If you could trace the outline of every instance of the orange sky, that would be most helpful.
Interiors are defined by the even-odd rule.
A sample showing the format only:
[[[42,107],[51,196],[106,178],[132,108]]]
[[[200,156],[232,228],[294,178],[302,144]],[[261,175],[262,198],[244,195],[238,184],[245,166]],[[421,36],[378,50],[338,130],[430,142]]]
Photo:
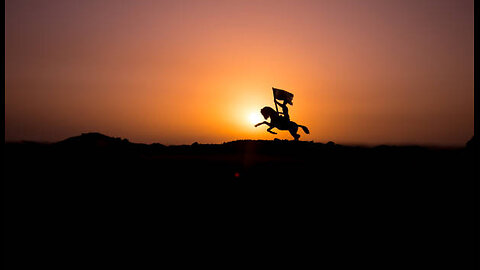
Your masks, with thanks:
[[[294,105],[290,110],[292,120],[309,127],[311,135],[301,133],[303,140],[374,145],[383,143],[396,144],[463,145],[473,136],[473,17],[473,1],[164,1],[133,1],[6,1],[5,20],[5,140],[56,141],[85,132],[100,132],[110,136],[126,138],[134,142],[173,144],[216,143],[240,139],[256,139],[291,138],[287,131],[282,131],[276,136],[266,132],[266,126],[254,128],[251,119],[265,105],[274,107],[271,86],[294,92]]]

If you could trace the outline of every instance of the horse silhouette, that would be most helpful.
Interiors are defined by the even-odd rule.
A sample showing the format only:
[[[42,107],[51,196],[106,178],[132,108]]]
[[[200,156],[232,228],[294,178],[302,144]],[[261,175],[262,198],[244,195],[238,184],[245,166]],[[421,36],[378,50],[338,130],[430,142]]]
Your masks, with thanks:
[[[288,130],[297,142],[300,136],[297,132],[298,131],[298,127],[302,128],[305,133],[309,135],[309,131],[306,126],[300,125],[292,121],[285,117],[280,116],[278,112],[272,108],[267,106],[261,109],[261,113],[266,120],[270,117],[271,121],[270,123],[264,121],[255,125],[255,127],[265,124],[270,127],[266,130],[274,135],[278,133],[271,131],[274,127],[280,130]]]

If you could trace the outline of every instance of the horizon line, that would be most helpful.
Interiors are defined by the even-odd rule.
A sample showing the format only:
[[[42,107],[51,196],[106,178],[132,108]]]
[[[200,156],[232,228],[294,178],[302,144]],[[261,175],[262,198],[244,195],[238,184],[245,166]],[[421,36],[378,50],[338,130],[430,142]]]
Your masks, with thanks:
[[[260,139],[244,138],[214,143],[206,142],[194,141],[191,143],[171,144],[167,144],[159,142],[153,142],[149,143],[141,142],[134,142],[127,138],[117,137],[108,135],[98,132],[83,132],[78,135],[70,136],[60,140],[56,141],[47,141],[27,140],[23,139],[17,140],[4,140],[4,144],[25,143],[52,144],[58,143],[71,138],[79,137],[86,134],[99,134],[110,138],[117,139],[126,140],[130,143],[137,144],[143,144],[147,145],[160,144],[166,146],[188,146],[192,145],[196,143],[200,145],[219,145],[227,143],[242,141],[271,141],[294,142],[294,140],[282,139],[275,138],[271,139]],[[311,140],[301,140],[298,142],[305,143],[312,143],[325,144],[332,142],[337,145],[353,147],[360,147],[371,148],[381,146],[406,147],[410,147],[441,148],[467,148],[467,143],[473,139],[474,135],[467,141],[463,145],[459,144],[438,144],[430,143],[432,144],[404,143],[379,143],[375,144],[371,143],[353,142],[343,142],[345,141],[336,142],[332,140],[319,141]]]

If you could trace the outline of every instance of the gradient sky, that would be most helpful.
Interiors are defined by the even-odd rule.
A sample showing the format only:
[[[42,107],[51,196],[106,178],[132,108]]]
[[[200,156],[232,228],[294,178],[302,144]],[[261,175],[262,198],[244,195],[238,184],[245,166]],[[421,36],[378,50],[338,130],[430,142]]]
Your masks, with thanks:
[[[5,3],[5,140],[56,141],[85,132],[100,132],[110,136],[126,138],[134,142],[173,144],[216,143],[240,139],[255,139],[292,138],[286,130],[276,136],[266,132],[266,126],[254,128],[253,121],[260,117],[259,110],[265,105],[274,107],[271,86],[294,92],[294,105],[290,110],[292,120],[310,127],[311,135],[300,134],[302,140],[373,145],[393,144],[463,145],[473,136],[474,48],[474,26],[473,1],[404,1],[224,1],[119,1],[24,1],[14,0]]]

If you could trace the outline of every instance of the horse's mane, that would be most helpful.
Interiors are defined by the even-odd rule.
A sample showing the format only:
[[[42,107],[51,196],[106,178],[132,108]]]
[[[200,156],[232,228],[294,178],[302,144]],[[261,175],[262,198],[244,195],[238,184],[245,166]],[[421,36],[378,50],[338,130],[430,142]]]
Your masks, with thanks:
[[[266,119],[269,117],[274,116],[279,114],[272,108],[267,106],[261,109],[261,113],[264,117]]]

